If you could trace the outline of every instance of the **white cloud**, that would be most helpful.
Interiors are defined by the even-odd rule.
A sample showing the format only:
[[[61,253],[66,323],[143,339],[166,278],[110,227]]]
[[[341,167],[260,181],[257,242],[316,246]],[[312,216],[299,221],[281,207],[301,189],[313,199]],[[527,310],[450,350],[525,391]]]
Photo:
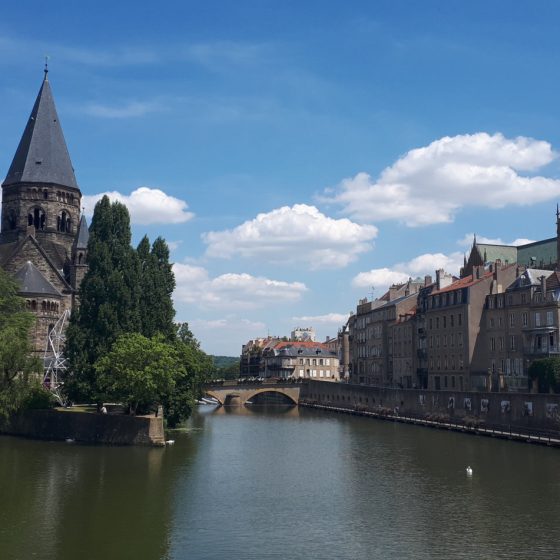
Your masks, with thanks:
[[[313,316],[308,316],[292,317],[292,321],[313,325],[318,324],[344,324],[348,320],[349,314],[333,313],[328,313],[328,314]]]
[[[500,134],[477,133],[442,138],[425,147],[412,150],[384,170],[376,182],[365,172],[343,181],[333,192],[322,200],[341,204],[345,213],[354,218],[365,220],[400,220],[410,226],[419,226],[453,221],[456,212],[467,206],[480,206],[494,208],[501,208],[508,205],[529,205],[560,197],[560,181],[542,176],[519,175],[518,171],[532,172],[551,162],[557,155],[548,142],[522,137],[509,139]]]
[[[371,249],[371,241],[377,236],[377,228],[370,225],[360,225],[347,219],[334,219],[324,215],[316,207],[303,204],[297,204],[291,207],[285,206],[266,213],[258,214],[255,219],[247,221],[233,229],[203,234],[203,241],[208,245],[206,255],[210,257],[231,258],[236,256],[248,258],[257,258],[276,263],[304,262],[312,269],[344,267],[356,259],[358,255]]]
[[[288,282],[273,280],[263,277],[257,277],[247,274],[239,274],[229,273],[211,278],[205,268],[188,264],[176,263],[173,267],[177,286],[173,297],[179,301],[205,308],[236,309],[251,309],[265,307],[272,307],[299,301],[303,295],[307,291],[307,287],[301,282]]]
[[[463,259],[464,255],[460,252],[455,252],[448,255],[437,253],[433,254],[429,253],[423,254],[416,257],[407,262],[399,263],[390,268],[385,268],[373,269],[367,272],[362,272],[355,276],[352,281],[352,285],[357,288],[374,288],[377,293],[385,291],[392,284],[405,282],[410,278],[422,277],[425,275],[434,275],[436,269],[443,269],[447,272],[457,275],[463,263]]]
[[[168,195],[163,190],[146,187],[140,187],[127,196],[115,191],[101,193],[89,196],[83,196],[82,201],[85,207],[86,214],[92,215],[95,204],[106,194],[113,201],[118,201],[126,205],[130,213],[132,223],[145,225],[152,224],[172,224],[183,223],[191,219],[195,215],[187,210],[188,206],[186,202]]]
[[[522,238],[518,238],[510,242],[505,242],[500,238],[490,238],[483,236],[477,235],[476,238],[478,243],[488,244],[505,245],[510,245],[517,246],[535,242],[533,240]],[[457,241],[458,245],[469,248],[472,247],[474,237],[474,233],[467,233],[463,238]]]

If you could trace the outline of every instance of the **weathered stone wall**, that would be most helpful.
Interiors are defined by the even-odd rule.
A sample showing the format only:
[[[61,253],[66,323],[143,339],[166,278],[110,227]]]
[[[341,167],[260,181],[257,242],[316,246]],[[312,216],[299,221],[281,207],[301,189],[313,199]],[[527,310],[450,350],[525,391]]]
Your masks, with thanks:
[[[328,404],[345,408],[373,410],[385,409],[394,413],[398,407],[398,414],[424,418],[432,416],[447,417],[455,421],[473,421],[485,425],[505,428],[516,427],[535,431],[542,430],[560,433],[560,395],[545,394],[493,393],[379,388],[368,386],[310,381],[306,384],[302,384],[301,398],[321,404]]]
[[[0,433],[27,437],[36,439],[57,440],[73,439],[77,442],[95,444],[130,445],[152,445],[159,446],[164,445],[165,441],[162,417],[155,417],[131,416],[116,414],[99,414],[82,412],[49,410],[32,410],[18,415],[5,422],[0,423]]]

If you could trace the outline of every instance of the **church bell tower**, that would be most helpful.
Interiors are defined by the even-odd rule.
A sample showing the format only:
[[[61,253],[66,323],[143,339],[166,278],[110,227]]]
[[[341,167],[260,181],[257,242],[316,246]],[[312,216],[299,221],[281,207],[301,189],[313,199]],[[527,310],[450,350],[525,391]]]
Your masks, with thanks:
[[[64,248],[65,252],[70,256],[80,222],[81,193],[77,183],[55,105],[48,77],[48,69],[45,65],[43,81],[28,121],[5,180],[2,185],[2,199],[0,243],[9,243],[18,241],[31,234],[43,245],[49,245],[51,250],[53,244]]]

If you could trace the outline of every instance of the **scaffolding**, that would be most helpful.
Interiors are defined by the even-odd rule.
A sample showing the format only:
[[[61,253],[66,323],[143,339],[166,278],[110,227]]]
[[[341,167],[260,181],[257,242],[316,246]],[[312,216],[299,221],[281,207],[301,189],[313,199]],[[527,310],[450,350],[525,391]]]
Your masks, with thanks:
[[[62,393],[62,387],[64,383],[64,377],[67,370],[67,360],[64,354],[66,326],[70,316],[70,311],[66,310],[49,331],[44,356],[44,371],[43,384],[55,397],[61,406],[65,404],[65,399]]]

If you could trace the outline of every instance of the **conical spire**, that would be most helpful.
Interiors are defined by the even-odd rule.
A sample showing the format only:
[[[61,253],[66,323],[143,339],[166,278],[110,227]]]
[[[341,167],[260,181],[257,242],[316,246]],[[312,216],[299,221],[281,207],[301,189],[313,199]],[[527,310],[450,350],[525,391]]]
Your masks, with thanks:
[[[79,224],[78,228],[78,232],[74,243],[74,247],[79,250],[81,249],[83,250],[87,249],[89,237],[89,231],[86,219],[84,214],[82,214]]]
[[[73,188],[78,188],[70,158],[55,106],[53,97],[48,78],[48,70],[46,67],[43,81],[28,122],[3,185],[9,185],[19,183],[50,183]]]

